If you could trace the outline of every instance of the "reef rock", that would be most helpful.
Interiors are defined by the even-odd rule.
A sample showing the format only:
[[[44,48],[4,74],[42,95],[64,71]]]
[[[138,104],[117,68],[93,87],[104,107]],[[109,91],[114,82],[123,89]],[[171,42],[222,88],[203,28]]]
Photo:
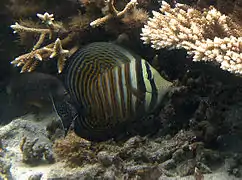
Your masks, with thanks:
[[[58,123],[58,117],[54,114],[41,115],[41,118],[33,115],[27,115],[14,120],[10,123],[0,128],[0,179],[29,180],[43,180],[66,179],[70,180],[83,179],[104,179],[111,180],[118,179],[165,180],[175,180],[181,179],[188,180],[193,179],[196,175],[209,179],[219,180],[228,179],[239,179],[241,169],[240,160],[240,156],[233,157],[229,155],[225,156],[215,150],[207,149],[202,142],[194,142],[194,132],[182,130],[175,135],[160,136],[148,137],[135,136],[123,141],[118,142],[110,141],[96,143],[92,143],[88,146],[83,146],[82,148],[88,147],[83,152],[92,151],[92,156],[88,157],[90,160],[75,166],[68,166],[67,160],[63,155],[62,159],[58,159],[53,151],[54,140],[63,135],[61,130],[50,133],[51,128],[47,128],[53,121]],[[63,141],[67,141],[69,135]],[[62,143],[60,138],[59,143]],[[73,134],[71,137],[75,138]]]

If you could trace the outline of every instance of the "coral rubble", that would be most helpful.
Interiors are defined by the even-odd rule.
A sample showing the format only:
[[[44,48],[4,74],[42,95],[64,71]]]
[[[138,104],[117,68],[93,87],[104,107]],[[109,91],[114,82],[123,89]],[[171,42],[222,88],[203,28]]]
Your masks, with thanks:
[[[97,162],[96,161],[95,149],[95,145],[92,144],[92,142],[86,140],[75,135],[74,132],[70,132],[65,139],[61,139],[57,140],[56,141],[53,148],[58,160],[64,161],[63,160],[70,166],[80,166],[84,164]]]

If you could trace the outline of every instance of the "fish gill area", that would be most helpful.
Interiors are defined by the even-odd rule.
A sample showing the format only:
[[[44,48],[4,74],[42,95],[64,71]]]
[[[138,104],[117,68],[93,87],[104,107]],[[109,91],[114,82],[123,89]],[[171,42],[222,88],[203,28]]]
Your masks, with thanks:
[[[13,0],[9,1],[2,1],[0,16],[0,59],[1,63],[0,70],[0,179],[13,180],[52,180],[59,179],[74,180],[78,179],[135,180],[204,180],[208,179],[223,180],[237,180],[242,179],[242,77],[224,71],[215,64],[203,62],[193,62],[184,49],[174,50],[164,49],[157,51],[141,43],[139,34],[144,22],[135,16],[130,19],[126,15],[121,21],[114,19],[100,27],[93,29],[86,24],[105,14],[107,10],[102,1],[82,0],[78,1],[66,0],[36,3],[38,1]],[[60,33],[65,39],[69,33],[77,38],[67,43],[66,48],[80,47],[84,44],[97,41],[116,42],[131,50],[151,63],[154,67],[164,78],[172,82],[175,88],[169,92],[160,109],[152,118],[138,123],[136,128],[128,133],[124,132],[120,134],[120,139],[112,139],[101,142],[89,141],[78,136],[70,129],[66,135],[60,122],[60,118],[56,111],[56,105],[49,94],[64,92],[60,79],[65,75],[56,72],[56,62],[48,61],[35,68],[37,72],[20,74],[21,67],[15,68],[10,63],[15,57],[28,51],[35,43],[38,38],[32,34],[28,35],[23,34],[19,37],[13,34],[9,26],[21,18],[23,26],[42,27],[38,23],[32,24],[37,21],[36,14],[47,10],[51,12],[66,25],[72,25],[69,32]],[[161,1],[146,1],[138,0],[139,8],[145,9],[148,13],[159,8]],[[207,1],[184,1],[180,2],[195,6],[199,4],[205,5]],[[129,1],[117,1],[115,5],[121,10]],[[48,47],[49,40],[42,45]],[[175,1],[169,1],[172,5]],[[57,68],[61,70],[61,65]]]

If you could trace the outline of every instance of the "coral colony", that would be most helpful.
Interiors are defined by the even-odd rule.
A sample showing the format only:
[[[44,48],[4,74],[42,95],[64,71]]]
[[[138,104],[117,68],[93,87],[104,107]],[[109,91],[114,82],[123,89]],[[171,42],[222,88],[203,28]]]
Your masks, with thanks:
[[[62,72],[67,57],[71,55],[70,51],[63,49],[62,46],[66,46],[72,43],[76,37],[77,33],[75,29],[78,24],[71,26],[67,30],[61,23],[54,21],[54,15],[47,13],[41,14],[36,14],[39,18],[46,27],[47,28],[42,28],[28,27],[21,25],[17,22],[10,27],[14,30],[14,33],[19,33],[20,35],[24,33],[32,33],[39,34],[39,38],[32,49],[32,51],[26,54],[20,56],[16,58],[11,63],[17,66],[22,66],[21,72],[29,72],[33,71],[40,62],[43,61],[57,57],[58,61],[57,65],[59,74]],[[134,9],[137,4],[137,0],[131,0],[125,7],[122,11],[118,11],[114,6],[114,2],[115,1],[111,0],[107,2],[108,13],[103,17],[97,19],[88,23],[93,28],[102,25],[110,20],[115,18],[120,19],[124,18],[126,13],[130,12],[131,10],[135,11]],[[146,12],[138,9],[136,11],[140,13],[138,14],[134,12],[133,18],[137,18],[137,21],[141,21],[139,15],[145,19],[143,21],[147,19]],[[54,41],[46,46],[42,46],[46,38],[47,35],[51,41],[52,40]],[[83,27],[79,25],[79,31],[83,31]],[[54,39],[54,35],[58,34],[58,38]],[[88,26],[86,24],[82,26]],[[78,18],[83,18],[82,16]],[[129,22],[126,20],[127,24]]]
[[[155,49],[168,48],[183,48],[187,50],[188,54],[193,56],[193,61],[215,61],[221,64],[221,68],[230,72],[242,74],[242,36],[241,38],[242,33],[241,29],[237,24],[233,23],[230,17],[221,14],[219,11],[212,7],[203,11],[202,12],[186,5],[177,3],[175,8],[171,8],[169,4],[162,0],[162,5],[159,12],[153,11],[154,17],[149,19],[149,20],[142,30],[141,37],[145,44],[151,44],[151,47]]]
[[[141,38],[145,44],[151,44],[151,47],[155,49],[168,48],[185,48],[190,56],[192,55],[194,61],[215,61],[221,64],[221,68],[229,71],[233,73],[242,73],[242,64],[241,66],[242,56],[241,52],[242,48],[241,29],[239,25],[228,16],[221,13],[213,7],[202,10],[198,10],[185,4],[176,3],[174,8],[164,1],[163,1],[159,12],[153,11],[153,18],[150,18],[147,24],[142,29]],[[62,49],[62,46],[65,46],[73,41],[78,34],[70,29],[74,27],[73,26],[66,30],[61,23],[54,21],[54,15],[47,13],[37,15],[42,21],[46,28],[25,27],[16,22],[12,27],[16,33],[34,33],[39,34],[39,39],[35,44],[31,52],[18,57],[10,63],[23,67],[21,72],[33,71],[40,62],[57,57],[58,61],[58,72],[61,73],[63,69],[66,59],[71,55],[70,51]],[[90,20],[89,24],[92,28],[100,26],[106,23],[112,19],[124,19],[124,22],[129,23],[133,20],[140,21],[140,24],[146,22],[147,14],[143,9],[136,8],[138,3],[137,0],[132,0],[128,3],[126,5],[123,10],[119,11],[114,7],[114,0],[108,0],[106,4],[105,8],[108,9],[104,16],[95,20]],[[47,45],[42,46],[46,38],[47,35],[53,42]],[[58,34],[59,38],[54,39],[52,34]],[[132,16],[131,20],[127,21],[127,16]],[[83,26],[79,26],[81,32],[82,30]],[[86,5],[91,3],[91,1],[87,3]]]

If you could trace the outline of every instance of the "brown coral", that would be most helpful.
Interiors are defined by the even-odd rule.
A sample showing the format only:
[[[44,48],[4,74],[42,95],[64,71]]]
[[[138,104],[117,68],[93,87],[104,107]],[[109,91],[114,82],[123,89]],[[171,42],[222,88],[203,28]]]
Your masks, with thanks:
[[[126,14],[125,15],[123,19],[122,17],[122,22],[128,26],[129,28],[134,29],[132,28],[137,28],[141,27],[144,23],[146,23],[149,17],[147,12],[144,10],[140,8],[134,8],[132,11]]]
[[[53,149],[57,157],[57,159],[64,161],[70,166],[79,166],[88,163],[93,163],[97,161],[97,159],[95,151],[95,145],[91,142],[77,136],[76,136],[74,132],[70,132],[66,137],[65,139],[60,139],[55,142]]]
[[[63,50],[62,47],[61,40],[57,37],[56,41],[44,47],[41,47],[44,42],[46,38],[46,36],[49,36],[49,39],[52,39],[54,33],[64,33],[67,31],[58,23],[54,22],[53,14],[46,13],[42,14],[37,14],[40,20],[41,19],[43,24],[45,24],[47,28],[39,28],[29,27],[23,26],[16,22],[13,26],[12,24],[11,27],[15,31],[13,32],[23,34],[30,33],[39,34],[38,40],[37,41],[33,47],[31,52],[20,56],[10,63],[17,65],[15,66],[22,66],[22,68],[21,72],[26,72],[26,71],[30,72],[34,70],[39,63],[40,62],[44,59],[52,58],[56,56],[58,57],[58,73],[62,72],[66,58],[69,55],[67,50]]]
[[[116,18],[123,18],[124,15],[131,9],[136,6],[137,2],[137,0],[129,0],[131,1],[127,4],[126,5],[122,11],[118,11],[114,6],[114,0],[109,0],[107,2],[109,3],[107,4],[108,10],[108,14],[103,17],[99,18],[95,20],[90,23],[90,26],[95,27],[99,26],[105,23],[111,19]]]

